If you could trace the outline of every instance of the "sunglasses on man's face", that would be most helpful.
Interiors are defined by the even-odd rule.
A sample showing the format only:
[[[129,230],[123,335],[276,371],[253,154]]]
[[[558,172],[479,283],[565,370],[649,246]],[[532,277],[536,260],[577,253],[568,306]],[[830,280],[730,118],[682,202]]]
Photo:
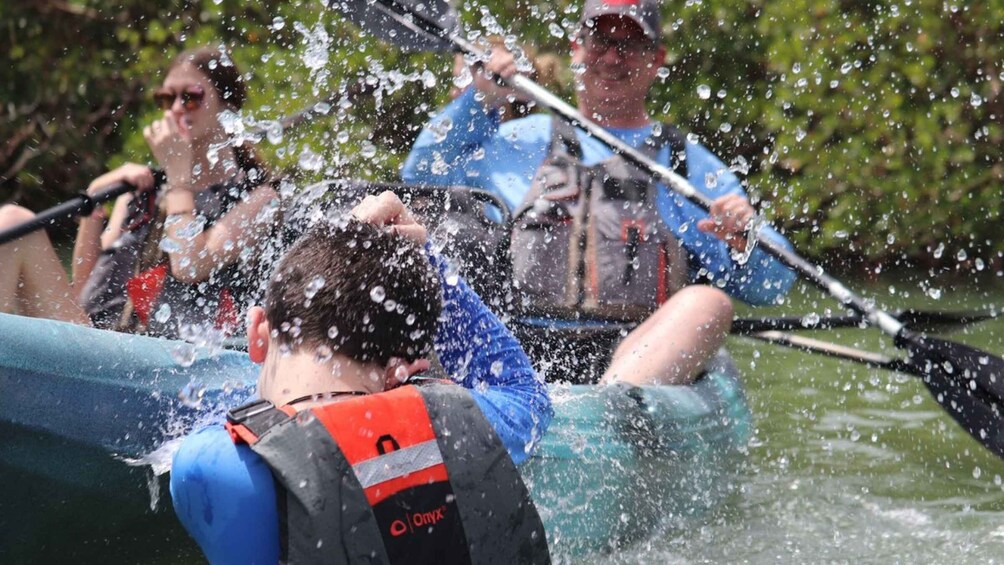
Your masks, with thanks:
[[[587,50],[598,56],[602,55],[611,49],[615,49],[621,58],[628,58],[652,52],[656,49],[655,43],[647,38],[637,38],[623,39],[611,37],[602,33],[593,32],[586,35],[584,39],[584,44]]]
[[[193,110],[199,107],[204,98],[205,94],[202,88],[198,86],[190,86],[177,93],[168,89],[160,89],[154,93],[153,98],[158,107],[164,110],[170,109],[174,104],[175,100],[180,98],[184,109],[189,110]]]

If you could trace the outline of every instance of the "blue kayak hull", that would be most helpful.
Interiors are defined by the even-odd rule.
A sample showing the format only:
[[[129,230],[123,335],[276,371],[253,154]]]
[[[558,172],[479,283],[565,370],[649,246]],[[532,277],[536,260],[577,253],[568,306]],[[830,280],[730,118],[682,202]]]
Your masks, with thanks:
[[[115,538],[116,524],[127,530],[145,521],[176,532],[164,478],[152,471],[169,464],[169,442],[197,426],[220,421],[226,408],[249,398],[258,371],[244,353],[194,350],[186,343],[112,333],[55,322],[0,314],[0,432],[4,438],[0,462],[0,495],[0,561],[41,550],[53,527],[95,531],[98,539]],[[735,368],[722,354],[696,384],[681,387],[553,386],[555,418],[532,458],[522,468],[546,526],[552,550],[561,556],[611,550],[644,538],[689,516],[703,516],[728,494],[731,472],[744,452],[752,420]],[[192,551],[183,542],[177,551]]]

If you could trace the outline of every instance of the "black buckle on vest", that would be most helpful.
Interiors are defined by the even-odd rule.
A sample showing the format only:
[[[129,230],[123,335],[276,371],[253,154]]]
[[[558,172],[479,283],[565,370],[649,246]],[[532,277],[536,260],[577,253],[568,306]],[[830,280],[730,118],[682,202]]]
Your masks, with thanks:
[[[603,186],[604,196],[609,199],[620,200],[626,200],[632,202],[645,202],[648,194],[651,189],[650,183],[646,180],[635,179],[631,178],[624,179],[610,176],[605,174],[603,177]]]
[[[260,399],[230,410],[227,415],[227,421],[234,425],[244,424],[249,419],[274,409],[274,405],[269,401],[264,399]]]

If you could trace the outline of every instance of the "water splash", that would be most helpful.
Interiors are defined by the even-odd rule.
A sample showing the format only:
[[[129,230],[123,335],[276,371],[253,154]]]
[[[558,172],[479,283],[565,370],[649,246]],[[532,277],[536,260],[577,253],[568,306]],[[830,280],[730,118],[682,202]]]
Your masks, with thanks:
[[[310,72],[310,77],[313,81],[314,95],[319,95],[330,74],[326,68],[329,61],[329,54],[331,50],[331,38],[322,22],[316,22],[312,29],[300,22],[294,22],[294,29],[302,35],[305,45],[301,59]]]
[[[738,250],[730,248],[730,252],[732,259],[740,265],[745,265],[750,259],[758,244],[758,240],[763,229],[769,225],[763,215],[758,213],[751,219],[749,229],[746,236],[746,245],[744,249]]]

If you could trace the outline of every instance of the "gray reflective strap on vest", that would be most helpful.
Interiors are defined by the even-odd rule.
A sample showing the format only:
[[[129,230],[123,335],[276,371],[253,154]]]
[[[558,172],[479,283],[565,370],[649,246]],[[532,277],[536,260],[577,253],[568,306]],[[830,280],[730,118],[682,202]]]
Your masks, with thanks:
[[[390,452],[356,464],[352,468],[363,489],[394,479],[443,463],[443,458],[437,442],[435,439]]]
[[[456,385],[430,384],[418,387],[437,434],[437,439],[447,468],[470,549],[471,563],[476,564],[526,564],[551,563],[543,525],[520,474],[505,448],[467,390]]]

